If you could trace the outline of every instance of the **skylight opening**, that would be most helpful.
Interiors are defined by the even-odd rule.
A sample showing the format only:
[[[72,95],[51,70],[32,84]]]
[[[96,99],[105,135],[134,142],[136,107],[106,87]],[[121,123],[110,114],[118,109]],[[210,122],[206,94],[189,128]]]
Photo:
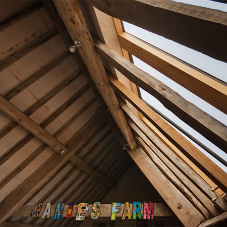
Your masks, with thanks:
[[[125,22],[123,22],[124,27],[126,32],[131,34],[150,44],[155,46],[176,57],[217,78],[221,80],[225,83],[227,82],[226,71],[227,73],[227,63],[222,62],[218,60],[212,58],[199,52],[167,39],[163,37],[147,31],[143,29]],[[162,82],[179,94],[183,97],[190,102],[194,104],[204,111],[224,124],[227,125],[227,115],[222,112],[194,94],[175,82],[142,61],[134,56],[131,57],[135,65]],[[181,120],[171,112],[167,109],[155,98],[139,87],[140,90],[141,98],[151,105],[155,107],[159,111],[168,117],[187,132],[195,137],[204,144],[210,149],[216,153],[225,160],[227,160],[227,155],[221,150]],[[196,144],[198,148],[226,172],[227,172],[227,168],[223,165],[215,158],[209,154],[202,148]],[[191,140],[183,134],[187,139]]]

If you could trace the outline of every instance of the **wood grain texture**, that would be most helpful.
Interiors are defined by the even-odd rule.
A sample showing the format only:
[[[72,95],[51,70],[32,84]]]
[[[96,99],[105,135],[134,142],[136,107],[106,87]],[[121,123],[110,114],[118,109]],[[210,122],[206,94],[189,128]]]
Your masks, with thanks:
[[[56,151],[61,154],[64,154],[68,150],[66,146],[62,144],[56,139],[52,136],[46,131],[38,125],[23,113],[14,106],[8,101],[1,96],[0,97],[0,110],[17,122],[20,125],[31,133],[42,141],[50,146]]]
[[[193,191],[193,192],[208,209],[216,216],[218,212],[215,207],[211,200],[214,196],[214,194],[211,190],[211,186],[204,181],[192,168],[187,161],[185,163],[183,157],[177,155],[180,153],[174,153],[158,136],[155,132],[151,129],[142,121],[136,117],[128,106],[124,102],[120,102],[122,108],[128,117],[129,117],[128,121],[130,126],[136,133],[139,136],[146,142],[148,146],[154,150],[158,155],[160,157],[162,157],[162,161],[164,161],[169,168],[174,164],[178,168],[173,167],[173,172],[180,174],[179,179],[183,182],[185,182],[185,185],[190,187],[188,188]],[[218,196],[218,199],[214,202],[217,207],[221,212],[227,209],[227,204],[225,200],[220,196]],[[187,180],[184,175],[180,172],[179,172],[178,167],[188,178]]]
[[[217,222],[221,222],[226,219],[227,219],[227,212],[225,212],[209,220],[203,222],[197,227],[201,227],[214,226],[212,225],[216,226],[215,224],[219,223]]]
[[[143,61],[165,75],[196,95],[209,103],[223,112],[227,114],[227,89],[225,85],[213,79],[190,66],[172,57],[168,54],[162,51],[157,48],[147,44],[132,36],[122,32],[119,36],[120,43],[122,47],[130,53]]]
[[[114,77],[110,76],[110,81],[117,93],[121,95],[132,104],[146,117],[153,123],[156,125],[161,132],[176,143],[181,147],[191,156],[199,163],[205,168],[206,172],[210,174],[211,179],[219,185],[224,191],[227,187],[227,180],[226,173],[198,149],[164,120],[146,104],[142,100],[129,90]]]
[[[112,88],[109,83],[108,78],[100,58],[97,52],[94,47],[94,43],[88,30],[84,19],[77,2],[72,0],[62,1],[64,0],[55,0],[54,3],[67,29],[73,40],[78,40],[81,42],[81,46],[78,50],[92,77],[96,85],[104,100],[109,108],[111,113],[126,139],[131,149],[134,149],[137,145],[127,124],[127,122],[122,112],[119,107],[119,104]]]
[[[204,220],[204,218],[199,212],[186,198],[165,176],[156,165],[152,161],[143,150],[141,147],[138,147],[132,151],[127,150],[129,154],[150,182],[156,189],[168,205],[176,215],[183,224],[184,226],[189,227],[194,227],[201,223],[200,222]],[[164,187],[167,190],[163,190]]]
[[[68,142],[67,145],[69,147],[69,151],[63,156],[58,155],[60,154],[55,154],[50,158],[36,171],[19,186],[7,197],[0,203],[0,210],[2,211],[0,214],[0,224],[9,217],[23,204],[30,198],[30,196],[38,190],[61,166],[71,158],[78,149],[86,145],[96,132],[102,124],[102,120],[97,116],[88,121]]]
[[[178,117],[187,124],[194,129],[225,152],[227,152],[227,126],[217,120],[197,107],[197,106],[191,103],[185,99],[176,92],[157,79],[153,77],[136,66],[121,56],[116,52],[112,50],[105,44],[101,41],[96,39],[95,42],[97,48],[102,57],[108,61],[112,65],[118,69],[122,74],[135,83],[135,84],[143,89],[159,100],[164,106]]]

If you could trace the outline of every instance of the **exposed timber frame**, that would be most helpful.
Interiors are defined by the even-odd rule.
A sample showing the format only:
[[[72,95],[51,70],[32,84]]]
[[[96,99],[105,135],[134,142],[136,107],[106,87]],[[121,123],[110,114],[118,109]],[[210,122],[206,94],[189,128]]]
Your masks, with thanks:
[[[205,155],[198,149],[193,145],[184,137],[171,126],[166,122],[155,112],[137,96],[132,92],[128,89],[114,77],[110,75],[110,81],[113,86],[115,91],[120,95],[121,95],[133,105],[159,129],[168,138],[175,144],[180,148],[182,148],[187,153],[195,160],[197,164],[200,164],[201,169],[205,169],[205,171],[212,180],[219,185],[221,189],[225,191],[227,188],[227,182],[226,173]]]
[[[227,148],[227,135],[226,133],[227,127],[223,124],[203,111],[193,104],[186,100],[181,96],[164,84],[155,78],[143,71],[111,49],[105,44],[102,41],[95,39],[95,44],[101,56],[105,59],[112,65],[118,69],[122,74],[139,86],[155,97],[168,109],[185,122],[225,152],[226,152]]]
[[[214,194],[211,190],[211,186],[201,178],[187,163],[183,162],[181,158],[173,151],[166,145],[164,143],[154,132],[147,127],[143,121],[139,119],[135,116],[131,110],[124,102],[120,102],[122,108],[128,117],[129,117],[128,121],[130,126],[137,135],[154,151],[171,171],[185,184],[188,189],[192,191],[197,197],[214,216],[218,214],[218,212],[215,208],[213,203],[210,201],[214,198]],[[227,209],[227,204],[221,196],[219,196],[215,202],[216,207],[223,211]]]
[[[128,152],[133,159],[137,164],[141,170],[156,189],[167,203],[172,210],[174,212],[184,225],[184,226],[191,227],[197,226],[205,218],[201,214],[187,199],[165,176],[143,150],[141,147],[138,147],[132,151],[128,150]],[[168,186],[168,190],[162,190]]]
[[[67,142],[67,146],[69,149],[67,153],[63,156],[61,156],[57,153],[51,156],[52,157],[48,160],[35,172],[15,190],[0,203],[0,210],[2,211],[0,214],[0,224],[9,217],[21,206],[35,193],[38,188],[44,184],[47,180],[51,178],[54,173],[65,163],[69,160],[74,157],[74,153],[79,149],[89,143],[89,139],[93,137],[96,134],[100,127],[103,127],[103,121],[99,115],[94,117],[87,123]],[[116,188],[111,182],[103,181],[103,177],[96,173],[89,166],[88,170],[87,168],[88,172],[92,177],[96,177],[99,175],[98,179],[102,181],[105,185],[106,182],[109,186]],[[76,157],[77,161],[75,164],[79,167],[81,166],[84,170],[87,165],[81,160],[80,162]],[[76,161],[73,158],[72,162]]]
[[[227,93],[226,84],[222,84],[222,81],[219,81],[210,75],[206,75],[197,69],[175,58],[161,50],[146,43],[126,33],[120,33],[119,36],[120,43],[123,48],[133,55],[139,58],[143,61],[168,77],[195,94],[212,105],[227,114]]]
[[[137,146],[132,134],[132,133],[122,112],[114,92],[109,83],[108,78],[100,58],[96,50],[95,50],[93,41],[88,30],[84,19],[77,2],[70,0],[64,1],[60,0],[56,0],[54,3],[68,31],[74,41],[78,40],[81,44],[81,47],[77,49],[85,63],[87,67],[89,72],[108,107],[115,120],[122,132],[125,137],[129,147],[133,149]]]
[[[226,44],[227,34],[227,25],[225,12],[217,10],[200,7],[172,1],[158,0],[135,0],[131,1],[117,0],[86,0],[97,8],[105,13],[122,20],[143,28],[150,31],[179,43],[196,50],[222,61],[227,62],[227,58],[226,54],[227,50]]]
[[[12,104],[4,98],[5,97],[0,96],[0,110],[10,117],[27,130],[35,136],[50,146],[56,151],[62,155],[69,150],[68,149],[68,148],[47,132],[41,127],[38,125],[23,113]]]

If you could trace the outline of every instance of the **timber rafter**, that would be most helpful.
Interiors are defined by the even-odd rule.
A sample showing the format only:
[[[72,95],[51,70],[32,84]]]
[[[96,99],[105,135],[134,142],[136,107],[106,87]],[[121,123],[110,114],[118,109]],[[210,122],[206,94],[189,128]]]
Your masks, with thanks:
[[[115,120],[122,132],[125,137],[130,149],[134,149],[137,145],[127,124],[127,122],[121,110],[120,109],[119,104],[113,90],[108,82],[108,78],[100,58],[97,52],[94,48],[94,44],[92,40],[91,36],[88,30],[84,19],[77,2],[70,0],[64,1],[58,0],[53,2],[54,3],[67,29],[73,40],[77,40],[81,42],[81,46],[78,50],[90,73],[97,87],[108,107]],[[74,28],[76,23],[76,29]]]
[[[140,69],[130,62],[111,49],[101,41],[96,39],[95,44],[101,56],[105,59],[129,79],[136,84],[158,99],[163,105],[177,116],[183,121],[193,128],[206,138],[216,145],[218,147],[224,151],[226,151],[227,145],[227,136],[226,132],[227,128],[224,124],[220,122],[203,111],[196,106],[185,99],[173,90],[158,80],[147,73]]]

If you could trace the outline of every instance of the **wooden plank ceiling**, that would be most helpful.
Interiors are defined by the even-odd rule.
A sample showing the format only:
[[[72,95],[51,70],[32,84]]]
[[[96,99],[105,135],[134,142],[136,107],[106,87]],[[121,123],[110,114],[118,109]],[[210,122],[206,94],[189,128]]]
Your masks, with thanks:
[[[78,225],[73,219],[58,221],[40,218],[33,220],[29,217],[15,217],[14,212],[24,205],[34,206],[39,202],[49,202],[53,204],[60,201],[67,203],[86,201],[90,203],[100,200],[112,189],[116,188],[117,181],[131,163],[133,159],[166,202],[185,226],[198,226],[201,222],[219,215],[227,210],[227,204],[224,198],[227,187],[226,173],[164,120],[125,85],[131,85],[131,80],[153,94],[182,119],[223,150],[226,150],[226,126],[214,119],[161,83],[153,78],[109,48],[107,39],[105,44],[97,39],[93,41],[77,1],[67,0],[54,0],[55,7],[49,1],[17,2],[17,6],[12,2],[0,2],[0,41],[1,45],[0,60],[0,147],[0,211],[0,223],[7,221],[40,226],[74,226]],[[114,1],[90,1],[109,15],[113,13],[109,8]],[[214,87],[220,87],[218,95],[218,106],[224,106],[226,94],[225,90],[226,86],[222,86],[217,82]],[[69,46],[73,44],[72,39],[81,41],[81,47],[74,53],[69,52]],[[135,0],[139,7],[157,9],[148,2]],[[209,22],[206,11],[199,11],[205,24],[216,23],[216,21]],[[133,19],[135,8],[133,4],[128,12]],[[124,6],[117,14],[120,18],[127,1],[120,1]],[[118,79],[111,74],[114,66],[117,70]],[[181,9],[176,8],[176,15],[181,16]],[[176,74],[180,73],[180,66],[176,64]],[[139,117],[138,110],[147,118]],[[194,19],[191,13],[189,21]],[[100,25],[100,31],[106,25]],[[122,29],[115,30],[122,34]],[[200,39],[195,47],[200,46]],[[142,57],[149,53],[141,53]],[[206,87],[206,93],[211,88]],[[90,26],[93,22],[89,19]],[[168,186],[168,190],[162,189]]]
[[[50,16],[42,2],[18,1],[15,7],[14,2],[7,2],[1,1],[1,7],[0,39],[1,43],[0,66],[0,90],[1,94],[0,131],[1,145],[0,154],[0,187],[1,191],[0,198],[0,218],[1,222],[7,219],[23,223],[39,225],[54,225],[54,221],[50,219],[36,219],[35,221],[30,218],[13,217],[13,213],[22,205],[35,205],[39,202],[49,202],[53,204],[59,201],[67,203],[73,202],[77,203],[85,200],[91,203],[102,199],[111,189],[115,189],[118,180],[132,161],[130,156],[126,153],[106,121],[110,116],[102,99],[95,87],[85,66],[76,53],[72,55],[68,50],[68,42],[72,42],[67,33],[58,32],[59,25],[53,22],[54,14]],[[71,220],[58,221],[58,225],[68,225]],[[100,112],[107,112],[104,117]]]

